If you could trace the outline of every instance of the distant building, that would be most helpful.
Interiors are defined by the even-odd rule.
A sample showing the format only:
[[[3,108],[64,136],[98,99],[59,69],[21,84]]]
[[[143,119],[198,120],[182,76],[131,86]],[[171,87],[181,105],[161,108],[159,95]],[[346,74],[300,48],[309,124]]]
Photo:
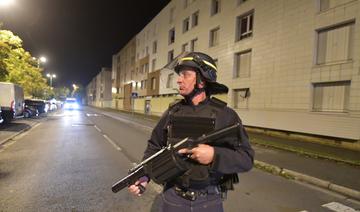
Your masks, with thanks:
[[[111,107],[112,100],[111,91],[111,69],[107,68],[102,68],[100,73],[95,77],[93,78],[86,88],[87,104],[92,106],[101,107]]]
[[[229,95],[217,96],[226,101],[241,117],[245,125],[249,126],[358,140],[360,140],[360,6],[359,0],[309,0],[305,1],[287,0],[268,1],[252,0],[172,0],[160,13],[137,34],[113,59],[113,108],[139,111],[160,114],[168,107],[168,103],[178,98],[176,88],[176,73],[161,68],[183,51],[203,51],[215,58],[218,66],[218,81],[229,86]]]

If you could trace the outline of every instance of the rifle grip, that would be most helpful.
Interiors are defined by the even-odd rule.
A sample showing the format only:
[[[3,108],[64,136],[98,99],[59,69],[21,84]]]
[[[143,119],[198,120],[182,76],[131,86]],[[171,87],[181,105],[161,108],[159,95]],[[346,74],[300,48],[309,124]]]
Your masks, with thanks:
[[[138,194],[143,194],[146,190],[146,189],[143,185],[139,184],[137,185],[140,190],[140,193]]]

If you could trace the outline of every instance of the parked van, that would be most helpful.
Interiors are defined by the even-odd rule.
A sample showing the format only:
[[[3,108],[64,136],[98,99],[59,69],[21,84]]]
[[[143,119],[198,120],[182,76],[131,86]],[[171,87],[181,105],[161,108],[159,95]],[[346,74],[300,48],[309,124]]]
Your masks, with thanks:
[[[17,116],[23,115],[24,105],[24,93],[22,87],[12,83],[2,82],[0,82],[0,103],[2,112],[2,116],[4,120],[5,123],[9,123],[11,120]]]

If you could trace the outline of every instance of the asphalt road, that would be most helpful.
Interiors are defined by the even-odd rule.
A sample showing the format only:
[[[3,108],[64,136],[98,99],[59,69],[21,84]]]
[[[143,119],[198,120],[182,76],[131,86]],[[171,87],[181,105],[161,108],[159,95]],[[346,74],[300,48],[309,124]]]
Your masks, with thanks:
[[[125,190],[115,194],[111,192],[111,185],[117,180],[125,175],[134,162],[140,162],[150,132],[86,109],[83,111],[76,111],[60,112],[51,115],[40,121],[36,127],[26,132],[0,148],[0,211],[157,211],[159,197],[156,185],[149,186],[146,193],[140,198],[131,196]],[[281,212],[294,211],[346,211],[347,207],[349,212],[360,208],[359,203],[327,191],[253,169],[250,173],[240,175],[240,183],[236,187],[235,191],[229,193],[225,206],[226,211],[232,212],[241,211],[277,211]],[[332,210],[328,207],[337,208]]]

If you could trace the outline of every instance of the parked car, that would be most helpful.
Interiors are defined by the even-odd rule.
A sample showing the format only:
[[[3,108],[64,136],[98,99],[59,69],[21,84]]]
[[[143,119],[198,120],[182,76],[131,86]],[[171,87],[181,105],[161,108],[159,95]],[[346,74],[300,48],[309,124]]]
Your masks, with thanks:
[[[32,107],[33,107],[37,110],[39,114],[45,113],[47,112],[47,108],[46,104],[44,100],[28,99],[26,99],[25,102],[25,106]]]
[[[64,109],[70,110],[79,109],[80,109],[80,107],[76,99],[74,98],[67,98],[65,101],[64,105]]]
[[[29,118],[34,116],[38,116],[39,114],[38,110],[37,110],[36,106],[30,104],[26,104],[25,102],[24,115],[24,117],[27,118]]]
[[[0,102],[2,113],[2,117],[6,123],[11,122],[11,120],[17,116],[19,116],[23,115],[24,105],[24,95],[22,87],[12,83],[2,82],[0,82]]]

